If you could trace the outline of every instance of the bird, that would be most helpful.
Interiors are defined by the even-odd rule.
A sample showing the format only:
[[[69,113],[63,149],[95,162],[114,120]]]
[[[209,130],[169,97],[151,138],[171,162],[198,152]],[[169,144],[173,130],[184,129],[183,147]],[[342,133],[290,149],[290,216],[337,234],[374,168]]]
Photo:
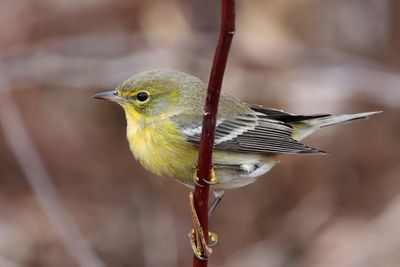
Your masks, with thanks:
[[[202,123],[207,85],[197,77],[178,71],[161,69],[146,71],[133,76],[118,86],[115,90],[99,93],[92,97],[112,101],[124,108],[127,124],[126,134],[130,149],[135,157],[144,168],[157,175],[174,178],[179,182],[191,188],[197,183],[194,178],[202,129]],[[246,186],[256,181],[258,177],[268,172],[277,162],[280,154],[323,155],[327,153],[319,149],[308,146],[299,142],[319,129],[336,124],[367,118],[380,111],[338,115],[325,114],[307,115],[296,115],[281,110],[264,107],[260,105],[247,104],[221,91],[216,122],[215,137],[212,156],[214,181],[210,186],[215,198],[209,209],[210,213],[215,209],[226,190]]]

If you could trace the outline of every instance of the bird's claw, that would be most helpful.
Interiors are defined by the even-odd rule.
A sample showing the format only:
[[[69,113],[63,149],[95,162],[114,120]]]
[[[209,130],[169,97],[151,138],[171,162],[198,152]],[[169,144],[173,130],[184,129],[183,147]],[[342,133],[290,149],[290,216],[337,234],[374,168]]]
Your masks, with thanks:
[[[197,170],[194,175],[194,179],[193,179],[196,186],[203,187],[205,187],[199,183],[200,178],[197,176]]]
[[[192,229],[188,234],[190,242],[194,255],[198,258],[202,260],[206,260],[209,258],[213,251],[211,247],[212,246],[216,244],[216,242],[211,243],[208,245],[205,240],[204,236],[202,231],[201,236],[197,236],[198,232],[194,229]],[[211,233],[209,233],[209,238],[211,235]]]
[[[208,246],[211,247],[215,246],[218,242],[218,235],[216,233],[212,232],[208,232],[209,242],[208,241]]]
[[[190,241],[191,246],[195,256],[202,260],[207,260],[212,253],[212,249],[211,246],[214,246],[218,242],[218,238],[216,234],[211,232],[208,233],[209,240],[208,245],[204,236],[204,232],[202,228],[195,209],[194,206],[193,193],[191,192],[189,196],[192,219],[194,227],[188,234]]]
[[[219,183],[219,181],[215,173],[214,168],[214,166],[211,170],[210,175],[210,181],[204,180],[204,182],[210,185],[214,185]]]
[[[215,185],[219,183],[218,177],[217,179],[215,172],[213,167],[211,170],[210,177],[210,181],[203,179],[203,182],[209,185]],[[195,169],[194,179],[194,183],[197,185],[201,187],[205,187],[199,183],[200,178],[197,175],[197,170]]]

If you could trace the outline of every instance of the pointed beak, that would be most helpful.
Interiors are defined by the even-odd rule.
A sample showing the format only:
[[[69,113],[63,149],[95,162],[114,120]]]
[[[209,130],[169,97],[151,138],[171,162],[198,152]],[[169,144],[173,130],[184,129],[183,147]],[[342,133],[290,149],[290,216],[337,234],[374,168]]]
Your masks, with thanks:
[[[120,97],[114,89],[113,91],[109,91],[103,92],[96,94],[93,96],[91,97],[98,99],[106,100],[118,103],[120,104],[121,103],[124,101],[124,98]]]

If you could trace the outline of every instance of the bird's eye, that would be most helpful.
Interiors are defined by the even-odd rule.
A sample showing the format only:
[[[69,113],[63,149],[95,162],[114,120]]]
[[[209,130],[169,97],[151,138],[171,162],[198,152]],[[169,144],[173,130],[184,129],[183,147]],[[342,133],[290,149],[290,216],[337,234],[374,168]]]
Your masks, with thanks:
[[[146,92],[139,92],[136,96],[137,100],[141,102],[145,102],[149,97],[149,94]]]

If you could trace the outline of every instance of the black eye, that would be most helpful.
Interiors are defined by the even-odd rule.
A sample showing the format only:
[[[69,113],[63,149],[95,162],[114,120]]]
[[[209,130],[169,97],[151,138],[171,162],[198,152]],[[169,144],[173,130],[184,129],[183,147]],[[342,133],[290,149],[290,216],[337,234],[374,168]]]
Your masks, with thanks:
[[[149,94],[146,92],[139,92],[136,96],[136,97],[138,100],[138,101],[142,102],[146,101],[149,97]]]

